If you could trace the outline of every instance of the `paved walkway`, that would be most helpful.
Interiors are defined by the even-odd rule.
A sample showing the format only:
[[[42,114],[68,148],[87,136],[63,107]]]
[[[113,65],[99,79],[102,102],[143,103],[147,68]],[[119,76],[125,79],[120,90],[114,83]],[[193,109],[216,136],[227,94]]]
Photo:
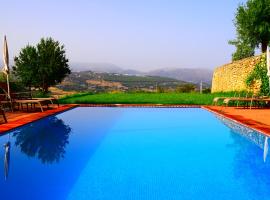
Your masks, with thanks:
[[[0,136],[3,132],[8,131],[17,128],[24,125],[40,119],[48,116],[63,112],[76,106],[77,105],[63,105],[59,107],[55,106],[48,109],[43,112],[40,112],[40,109],[35,110],[30,112],[21,111],[11,112],[6,112],[6,116],[8,121],[8,123],[4,123],[2,116],[0,116]]]
[[[248,126],[266,134],[270,136],[270,110],[269,108],[265,109],[258,109],[254,108],[250,109],[244,108],[231,107],[215,106],[204,106],[204,108],[208,109],[214,112],[219,114],[237,121]]]

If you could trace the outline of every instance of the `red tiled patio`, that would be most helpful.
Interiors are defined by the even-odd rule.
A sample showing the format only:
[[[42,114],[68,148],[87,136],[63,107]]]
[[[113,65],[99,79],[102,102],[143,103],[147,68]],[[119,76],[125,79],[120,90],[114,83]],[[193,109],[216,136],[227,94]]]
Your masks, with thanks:
[[[76,107],[76,105],[60,105],[59,107],[55,105],[56,106],[51,106],[50,108],[45,110],[44,112],[40,112],[40,110],[38,107],[36,110],[28,111],[30,112],[22,111],[6,112],[6,116],[8,121],[8,123],[4,123],[4,120],[2,116],[0,116],[0,134],[6,131],[8,131],[21,126],[48,116],[63,112],[74,107]]]
[[[238,107],[234,107],[214,106],[204,106],[204,108],[213,112],[234,120],[254,129],[264,133],[265,134],[270,136],[270,110],[269,108],[259,109],[254,108],[250,109]]]

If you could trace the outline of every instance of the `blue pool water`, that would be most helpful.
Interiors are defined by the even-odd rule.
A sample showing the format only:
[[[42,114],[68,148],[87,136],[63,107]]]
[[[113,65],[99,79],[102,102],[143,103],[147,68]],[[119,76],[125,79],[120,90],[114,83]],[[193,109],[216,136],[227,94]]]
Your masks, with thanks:
[[[245,200],[270,199],[270,159],[267,154],[268,144],[265,136],[227,120],[217,117],[211,113],[202,109],[150,108],[77,108],[58,115],[41,120],[0,137],[0,199],[46,199],[51,200],[72,199],[76,200],[85,199],[98,200],[119,199],[147,199],[216,200],[230,199]]]

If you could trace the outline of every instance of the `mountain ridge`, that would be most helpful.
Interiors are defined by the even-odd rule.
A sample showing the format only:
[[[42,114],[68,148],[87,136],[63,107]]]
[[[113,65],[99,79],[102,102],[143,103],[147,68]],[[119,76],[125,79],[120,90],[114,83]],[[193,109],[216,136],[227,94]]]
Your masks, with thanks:
[[[109,63],[71,63],[70,65],[72,69],[72,71],[76,72],[91,71],[99,73],[111,73],[126,74],[130,75],[149,76],[157,76],[171,78],[183,81],[194,83],[204,82],[211,85],[212,79],[213,70],[208,69],[204,68],[171,68],[165,67],[167,68],[161,68],[153,70],[150,70],[146,72],[141,71],[132,69],[124,69],[116,65]]]

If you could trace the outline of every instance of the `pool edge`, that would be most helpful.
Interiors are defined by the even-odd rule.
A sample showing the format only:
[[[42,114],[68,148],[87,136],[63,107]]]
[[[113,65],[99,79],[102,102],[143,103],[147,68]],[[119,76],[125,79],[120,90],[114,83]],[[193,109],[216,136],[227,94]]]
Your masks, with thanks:
[[[207,106],[201,106],[201,108],[208,111],[209,112],[222,117],[226,119],[230,120],[236,123],[241,124],[241,125],[251,129],[260,133],[267,136],[270,136],[270,133],[262,129],[260,129],[253,126],[255,125],[250,125],[239,120],[235,117],[226,115],[227,114],[224,114],[212,109]]]
[[[78,105],[74,104],[64,104],[66,105],[61,105],[61,106],[55,109],[51,110],[47,110],[43,112],[35,113],[35,114],[30,116],[26,116],[24,119],[20,119],[0,125],[0,135],[4,135],[7,132],[21,127],[36,121],[40,120],[49,116],[51,116],[59,114],[74,108],[78,107]]]
[[[34,115],[23,118],[25,119],[20,119],[0,125],[0,135],[2,135],[9,131],[10,131],[28,124],[42,119],[49,116],[56,115],[74,108],[79,107],[121,107],[126,108],[130,107],[139,108],[200,108],[217,115],[233,121],[253,130],[258,132],[267,136],[270,136],[270,133],[265,130],[258,128],[239,120],[235,117],[226,115],[226,114],[221,113],[207,106],[203,105],[175,105],[153,104],[64,104],[57,108],[52,110],[48,110],[44,112],[37,113]]]
[[[139,107],[146,108],[201,108],[201,105],[188,105],[170,104],[77,104],[81,107],[136,107],[141,108]]]

